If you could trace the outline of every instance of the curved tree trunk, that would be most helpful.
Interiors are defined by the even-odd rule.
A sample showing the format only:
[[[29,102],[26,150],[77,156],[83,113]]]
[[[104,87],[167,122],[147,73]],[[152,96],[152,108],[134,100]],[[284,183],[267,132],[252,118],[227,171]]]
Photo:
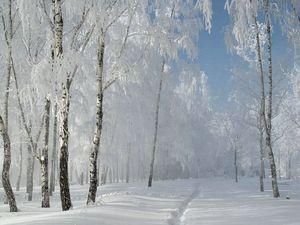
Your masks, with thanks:
[[[5,39],[8,50],[7,55],[7,63],[6,86],[4,102],[4,123],[6,127],[6,132],[8,133],[9,122],[8,116],[9,118],[9,103],[10,85],[11,81],[12,65],[12,60],[11,62],[12,54],[12,49],[13,29],[12,6],[12,0],[8,0],[8,12],[7,21],[4,20],[4,17],[2,18],[3,20]],[[8,201],[6,196],[4,196],[4,204],[8,204]]]
[[[13,191],[11,187],[10,181],[9,174],[11,163],[11,149],[9,136],[5,127],[4,122],[1,116],[0,117],[0,134],[2,135],[4,146],[4,159],[3,164],[2,179],[3,187],[5,191],[6,196],[10,207],[10,212],[16,212],[18,211],[16,203],[15,198]]]

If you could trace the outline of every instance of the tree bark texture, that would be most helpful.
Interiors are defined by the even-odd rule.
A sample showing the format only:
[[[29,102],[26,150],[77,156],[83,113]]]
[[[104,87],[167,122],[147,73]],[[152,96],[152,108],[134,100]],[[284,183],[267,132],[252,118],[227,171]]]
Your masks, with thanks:
[[[104,58],[104,54],[105,46],[104,37],[103,33],[99,36],[98,43],[98,49],[97,56],[98,62],[97,85],[97,89],[96,112],[96,123],[93,141],[92,147],[90,155],[90,167],[89,169],[90,183],[87,201],[87,204],[95,203],[97,190],[97,159],[99,151],[100,145],[103,117],[103,74]]]
[[[265,0],[265,16],[267,28],[267,35],[268,41],[267,41],[268,63],[268,81],[269,85],[268,96],[268,105],[267,109],[266,128],[266,145],[268,152],[272,179],[272,183],[273,195],[276,198],[280,197],[277,180],[277,176],[276,165],[273,151],[271,137],[272,139],[272,114],[273,86],[273,81],[272,60],[272,45],[271,30],[271,26],[270,9],[269,0]]]
[[[53,14],[54,26],[54,44],[53,49],[52,56],[54,59],[59,58],[62,56],[63,52],[63,44],[62,46],[63,40],[63,21],[62,10],[61,6],[62,2],[61,0],[52,0],[52,2],[54,6],[54,11],[53,9],[54,15]]]
[[[41,168],[41,176],[42,184],[41,182],[42,192],[42,208],[49,208],[50,206],[49,187],[48,165],[48,153],[49,137],[50,117],[50,107],[51,103],[49,97],[46,98],[45,111],[45,118],[44,116],[45,124],[44,144],[44,147],[40,158]]]
[[[56,171],[57,163],[57,116],[58,108],[57,103],[55,103],[54,110],[54,117],[53,128],[53,140],[52,151],[51,164],[50,181],[50,196],[52,196],[52,194],[55,190]]]
[[[10,183],[10,179],[9,175],[11,163],[11,148],[9,136],[6,129],[4,122],[1,116],[0,117],[0,134],[2,135],[4,148],[4,157],[2,175],[2,182],[5,193],[9,204],[10,210],[10,212],[16,212],[18,211],[14,194]]]
[[[65,211],[69,210],[72,206],[70,192],[69,184],[68,169],[68,161],[69,155],[68,148],[69,134],[68,123],[69,107],[70,101],[69,92],[69,88],[64,85],[63,86],[63,90],[61,108],[61,112],[60,133],[60,177],[59,175],[60,181],[60,194],[61,198],[62,210]]]

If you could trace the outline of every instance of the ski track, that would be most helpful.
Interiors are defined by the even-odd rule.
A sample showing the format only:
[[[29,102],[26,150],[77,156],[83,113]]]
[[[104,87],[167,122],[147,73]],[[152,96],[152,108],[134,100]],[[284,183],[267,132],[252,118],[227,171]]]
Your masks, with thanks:
[[[175,211],[171,212],[171,217],[172,218],[168,219],[168,225],[184,225],[185,215],[186,211],[187,212],[189,204],[200,194],[200,186],[201,185],[197,184],[194,189],[194,190],[190,196],[183,201]]]

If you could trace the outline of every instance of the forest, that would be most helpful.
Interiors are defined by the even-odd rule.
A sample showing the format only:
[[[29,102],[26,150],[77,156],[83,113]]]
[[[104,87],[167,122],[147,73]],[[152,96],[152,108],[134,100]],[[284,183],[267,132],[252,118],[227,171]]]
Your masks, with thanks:
[[[300,0],[0,0],[0,166],[2,174],[0,185],[0,224],[68,224],[131,225],[135,224],[198,225],[238,224],[291,225],[300,224],[300,131]]]

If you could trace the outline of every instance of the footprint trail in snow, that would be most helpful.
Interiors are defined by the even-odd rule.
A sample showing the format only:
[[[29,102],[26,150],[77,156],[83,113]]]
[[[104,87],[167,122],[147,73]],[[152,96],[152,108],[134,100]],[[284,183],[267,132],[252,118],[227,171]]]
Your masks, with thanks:
[[[184,220],[185,222],[185,214],[188,209],[189,204],[199,195],[200,191],[200,186],[201,185],[197,184],[194,189],[194,190],[191,195],[182,202],[176,210],[171,213],[171,217],[172,218],[168,219],[168,225],[185,225]]]

